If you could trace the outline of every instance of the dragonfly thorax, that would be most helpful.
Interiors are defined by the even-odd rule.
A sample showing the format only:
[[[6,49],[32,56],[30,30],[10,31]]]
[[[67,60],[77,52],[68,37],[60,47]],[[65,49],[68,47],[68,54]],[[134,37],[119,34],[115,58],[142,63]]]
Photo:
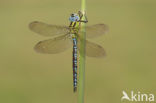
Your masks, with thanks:
[[[72,39],[77,38],[77,35],[75,34],[70,34],[70,38]]]

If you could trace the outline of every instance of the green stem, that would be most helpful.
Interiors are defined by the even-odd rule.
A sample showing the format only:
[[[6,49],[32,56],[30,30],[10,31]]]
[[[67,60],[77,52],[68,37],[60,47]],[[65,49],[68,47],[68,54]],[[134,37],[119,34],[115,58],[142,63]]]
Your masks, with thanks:
[[[80,36],[80,57],[79,72],[79,79],[78,94],[78,103],[84,103],[84,93],[85,79],[85,38],[86,40],[85,34],[86,36],[85,27],[85,23],[81,23],[81,27],[80,32],[81,33]],[[86,0],[81,0],[81,12],[84,13],[87,11],[85,10],[86,8]],[[84,19],[83,17],[82,20]]]

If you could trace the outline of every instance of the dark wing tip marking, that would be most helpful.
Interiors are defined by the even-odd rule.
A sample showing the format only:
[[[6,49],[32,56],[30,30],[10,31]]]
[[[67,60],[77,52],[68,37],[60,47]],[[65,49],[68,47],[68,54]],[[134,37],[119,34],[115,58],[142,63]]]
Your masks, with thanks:
[[[99,58],[104,58],[106,56],[106,52],[102,46],[98,45],[98,46],[101,50],[101,52]]]
[[[30,30],[34,32],[43,36],[52,36],[66,34],[69,32],[69,27],[62,25],[61,26],[59,25],[48,24],[43,22],[38,21],[34,21],[30,23],[29,26]]]
[[[109,28],[106,24],[100,23],[101,24],[97,24],[89,26],[86,27],[86,34],[87,38],[93,38],[101,36],[107,33],[108,33],[109,29]]]
[[[104,49],[101,45],[96,44],[92,42],[86,41],[86,55],[90,57],[103,58],[106,56],[106,53]]]
[[[38,21],[34,21],[29,24],[29,27],[32,31],[32,29],[35,25],[39,23]]]
[[[91,57],[101,58],[101,59],[106,57],[106,52],[102,46],[98,45],[97,45],[100,50],[101,51],[96,54],[96,53],[93,55],[88,56]]]
[[[109,29],[108,25],[102,23],[100,24],[96,24],[102,27],[104,33],[108,33]]]
[[[34,47],[34,49],[37,53],[43,53],[43,49],[42,50],[39,49],[40,44],[42,43],[43,41],[38,42]],[[42,48],[43,48],[43,47]]]
[[[45,54],[54,54],[56,53],[51,53],[48,51],[47,50],[48,48],[42,44],[46,41],[49,41],[47,40],[43,40],[45,41],[40,41],[34,46],[34,50],[38,53]]]

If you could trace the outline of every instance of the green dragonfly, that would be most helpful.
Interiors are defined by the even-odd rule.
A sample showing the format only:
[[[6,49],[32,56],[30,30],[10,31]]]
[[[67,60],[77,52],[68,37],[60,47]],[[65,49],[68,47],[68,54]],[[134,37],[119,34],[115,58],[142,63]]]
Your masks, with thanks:
[[[71,14],[69,21],[70,19],[70,24],[69,26],[65,26],[61,25],[62,26],[57,25],[47,24],[42,22],[36,21],[30,23],[29,27],[32,31],[37,33],[43,36],[49,36],[49,37],[53,36],[57,36],[57,37],[46,40],[41,41],[36,44],[34,48],[35,50],[36,51],[40,53],[53,54],[59,53],[64,51],[68,49],[73,46],[73,79],[74,91],[76,91],[77,85],[77,63],[79,51],[80,43],[79,36],[80,32],[79,31],[81,28],[81,26],[80,26],[82,22],[87,23],[88,21],[85,15],[86,21],[83,21],[82,18],[84,15],[84,14],[79,11],[80,12]],[[102,46],[99,45],[94,43],[87,40],[86,41],[86,56],[100,58],[105,56],[105,51]],[[93,38],[98,37],[108,32],[108,26],[104,24],[95,24],[97,25],[87,26],[86,29],[86,38]]]

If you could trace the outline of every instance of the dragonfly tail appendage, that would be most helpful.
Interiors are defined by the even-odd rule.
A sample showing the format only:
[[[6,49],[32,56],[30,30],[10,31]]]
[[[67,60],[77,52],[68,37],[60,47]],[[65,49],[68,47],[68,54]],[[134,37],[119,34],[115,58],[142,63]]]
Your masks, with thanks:
[[[76,92],[77,91],[77,87],[74,87],[73,91]]]

